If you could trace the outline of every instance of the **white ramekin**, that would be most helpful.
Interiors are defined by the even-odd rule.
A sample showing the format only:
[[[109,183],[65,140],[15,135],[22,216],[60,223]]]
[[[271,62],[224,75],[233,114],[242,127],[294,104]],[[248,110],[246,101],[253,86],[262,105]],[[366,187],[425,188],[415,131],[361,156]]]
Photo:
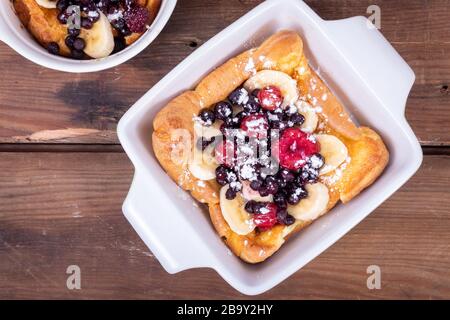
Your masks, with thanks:
[[[323,21],[301,0],[267,0],[203,45],[181,63],[141,98],[121,119],[118,126],[118,136],[124,148],[135,167],[135,176],[129,193],[123,205],[124,214],[146,244],[168,272],[175,273],[186,269],[205,267],[214,269],[235,288],[244,294],[259,294],[273,287],[301,268],[344,235],[397,190],[416,172],[422,161],[422,152],[418,141],[407,122],[404,113],[407,98],[415,79],[413,71],[380,33],[363,16],[336,21]],[[304,38],[306,54],[313,68],[317,70],[348,109],[360,123],[372,127],[382,135],[390,151],[390,163],[377,181],[348,204],[336,206],[332,211],[290,239],[273,257],[258,265],[248,265],[232,255],[215,231],[205,209],[197,205],[188,194],[180,190],[161,168],[153,153],[151,144],[152,122],[156,113],[171,99],[185,90],[190,89],[205,75],[228,59],[243,51],[260,43],[264,39],[280,29],[294,29]]]
[[[21,55],[30,60],[45,67],[61,71],[77,73],[91,72],[98,71],[114,67],[132,58],[143,50],[156,38],[168,21],[176,5],[177,0],[163,0],[158,15],[147,32],[137,41],[122,51],[106,58],[81,61],[49,54],[46,49],[42,47],[22,25],[19,20],[15,12],[11,1],[4,0],[0,2],[0,40],[7,44]]]

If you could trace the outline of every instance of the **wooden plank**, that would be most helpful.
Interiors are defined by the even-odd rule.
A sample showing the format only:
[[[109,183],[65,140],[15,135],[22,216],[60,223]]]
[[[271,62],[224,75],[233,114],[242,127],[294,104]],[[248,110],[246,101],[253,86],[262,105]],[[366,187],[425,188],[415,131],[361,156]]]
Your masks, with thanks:
[[[181,0],[168,24],[156,41],[139,55],[127,63],[109,70],[92,74],[66,74],[45,69],[25,60],[4,44],[0,44],[0,143],[118,143],[115,131],[117,121],[130,106],[169,71],[200,45],[258,4],[262,0],[215,0],[211,1],[193,0]],[[381,9],[381,30],[411,65],[417,74],[417,82],[408,101],[407,116],[423,145],[450,145],[450,115],[448,109],[450,96],[448,87],[450,80],[450,8],[448,0],[408,0],[394,1],[385,0],[377,2]],[[337,19],[366,14],[367,7],[374,2],[370,0],[333,0],[327,1],[311,0],[306,2],[325,19]]]
[[[121,205],[130,183],[133,170],[126,156],[122,153],[0,153],[0,298],[146,298],[151,299],[196,298],[246,298],[227,285],[214,271],[204,269],[187,271],[174,275],[167,274],[155,259],[122,216]],[[450,292],[450,199],[448,195],[448,182],[450,178],[450,156],[425,156],[424,164],[417,175],[390,199],[341,240],[282,284],[258,298],[296,299],[325,298],[450,298]],[[82,290],[70,292],[66,287],[66,267],[73,264],[80,265],[82,272]],[[382,273],[382,290],[368,290],[366,286],[366,268],[370,265],[379,265]]]

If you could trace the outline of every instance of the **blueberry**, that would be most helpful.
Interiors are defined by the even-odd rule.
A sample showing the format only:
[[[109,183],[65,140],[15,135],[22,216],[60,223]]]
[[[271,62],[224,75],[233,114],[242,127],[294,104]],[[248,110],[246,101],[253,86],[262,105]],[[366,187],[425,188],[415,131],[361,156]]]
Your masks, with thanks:
[[[248,201],[245,205],[245,210],[250,213],[254,213],[254,211],[257,205],[257,202],[253,200]]]
[[[220,120],[225,121],[231,118],[233,114],[233,109],[231,105],[227,102],[220,102],[215,105],[214,110],[215,117]]]
[[[320,169],[324,164],[324,158],[321,154],[317,153],[313,155],[308,159],[308,163],[311,168],[318,169]]]
[[[287,208],[287,205],[286,196],[283,192],[279,192],[274,195],[274,201],[277,206],[281,209],[283,209]]]
[[[304,123],[305,119],[305,117],[299,113],[294,113],[289,117],[289,121],[293,124],[296,125],[300,125]]]
[[[270,195],[271,194],[269,188],[265,185],[263,185],[259,190],[260,196],[265,197]]]
[[[67,0],[58,0],[56,4],[56,8],[60,11],[63,11],[68,7],[69,3]]]
[[[116,53],[122,51],[124,48],[125,50],[126,44],[125,39],[122,37],[115,37],[114,40],[114,48],[113,53]]]
[[[228,183],[227,181],[228,171],[228,167],[227,169],[224,165],[220,165],[220,166],[216,168],[216,180],[219,185],[224,186]]]
[[[319,175],[319,170],[315,168],[313,168],[309,165],[307,163],[302,169],[300,176],[301,181],[304,183],[313,183],[317,182]]]
[[[85,41],[81,38],[76,38],[73,43],[73,48],[77,50],[81,50],[80,51],[84,49],[85,47]]]
[[[69,28],[68,31],[68,35],[71,36],[75,37],[79,36],[80,32],[80,29],[73,27],[74,28]]]
[[[291,215],[288,214],[285,218],[284,220],[284,224],[287,226],[289,226],[295,223],[296,219]]]
[[[299,200],[301,200],[307,197],[308,194],[306,190],[302,187],[296,187],[292,189],[290,194],[288,195],[287,202],[292,205],[295,205],[301,201]]]
[[[285,221],[288,215],[287,211],[285,210],[287,209],[282,209],[277,211],[277,219],[280,224],[284,224]]]
[[[60,47],[59,46],[56,42],[50,42],[47,47],[48,52],[52,54],[57,55],[59,54]]]
[[[279,113],[268,113],[269,124],[271,129],[275,129],[282,130],[286,128],[287,126],[287,124],[283,116],[283,114]]]
[[[57,16],[57,20],[62,24],[66,24],[68,20],[69,15],[64,12],[60,12]]]
[[[259,179],[255,180],[253,180],[250,184],[251,189],[256,190],[254,191],[259,191],[263,185],[263,182]]]
[[[199,116],[200,118],[206,126],[210,126],[214,123],[216,118],[214,112],[208,109],[202,109],[204,110],[200,111]]]
[[[124,19],[123,18],[119,18],[119,19],[112,20],[111,23],[111,24],[115,29],[120,30],[126,27],[126,23]]]
[[[253,214],[262,214],[261,209],[265,208],[267,203],[265,202],[254,202],[252,206],[253,212]]]
[[[282,169],[279,174],[280,174],[280,176],[286,183],[290,183],[290,182],[294,181],[295,177],[294,173],[287,169]]]
[[[237,193],[236,191],[235,191],[231,188],[230,188],[226,191],[225,195],[227,200],[232,200],[236,197]]]
[[[244,105],[248,102],[249,98],[249,96],[247,90],[244,88],[238,88],[232,92],[228,97],[228,99],[232,104],[237,105]]]
[[[276,178],[272,176],[268,176],[265,180],[265,186],[270,194],[276,194],[279,188],[279,184]]]
[[[83,51],[74,49],[72,50],[71,51],[71,56],[72,58],[80,60],[84,58],[85,56]]]
[[[94,8],[87,8],[89,17],[93,23],[97,22],[100,18],[100,15],[94,5]]]
[[[230,183],[238,181],[238,177],[236,173],[233,171],[229,169],[228,168],[227,176],[227,180],[226,178],[227,183]]]
[[[75,40],[75,37],[71,36],[67,36],[65,39],[65,44],[68,46],[66,47],[73,48],[73,44]]]
[[[261,109],[261,107],[256,98],[252,96],[250,96],[247,103],[246,102],[243,106],[244,111],[248,112],[249,113],[256,113],[260,111]]]
[[[286,187],[288,183],[281,177],[277,177],[278,185],[279,183],[279,188],[284,188]]]
[[[301,199],[300,198],[299,196],[294,193],[293,193],[288,196],[287,201],[290,205],[295,205],[299,203]]]
[[[226,119],[226,122],[230,127],[235,128],[239,128],[243,119],[247,116],[248,116],[248,113],[244,111],[242,111],[240,112],[234,116]]]
[[[94,23],[93,22],[93,21],[88,18],[84,17],[82,17],[81,20],[81,27],[85,29],[90,29],[92,28]]]

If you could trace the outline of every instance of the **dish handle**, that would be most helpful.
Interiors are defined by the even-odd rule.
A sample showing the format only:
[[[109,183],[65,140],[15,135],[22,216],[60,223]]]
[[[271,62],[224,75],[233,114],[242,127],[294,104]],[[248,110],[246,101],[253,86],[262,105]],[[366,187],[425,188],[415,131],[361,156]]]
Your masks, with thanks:
[[[336,48],[359,75],[369,83],[369,87],[374,88],[375,94],[378,98],[381,101],[400,118],[404,120],[405,108],[407,99],[415,80],[415,74],[411,68],[384,37],[367,18],[360,16],[347,19],[331,21],[324,21],[328,32],[332,35],[331,39],[338,39],[333,43]]]
[[[188,269],[206,267],[213,267],[214,258],[207,249],[205,244],[198,235],[201,231],[195,229],[188,219],[188,215],[181,215],[174,206],[173,199],[170,199],[166,193],[162,191],[160,185],[156,183],[148,183],[148,179],[152,179],[151,177],[145,178],[145,176],[136,171],[131,187],[123,206],[123,213],[133,227],[167,272],[172,273],[176,273]]]

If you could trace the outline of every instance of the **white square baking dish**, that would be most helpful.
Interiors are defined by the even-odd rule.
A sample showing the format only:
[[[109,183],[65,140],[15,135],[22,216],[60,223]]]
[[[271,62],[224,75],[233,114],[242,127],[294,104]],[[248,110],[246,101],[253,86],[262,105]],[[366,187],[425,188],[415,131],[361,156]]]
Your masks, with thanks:
[[[420,166],[422,159],[421,147],[405,119],[404,111],[407,98],[415,79],[413,71],[378,31],[363,16],[336,21],[323,21],[301,0],[269,0],[260,5],[210,40],[188,57],[140,99],[123,117],[118,126],[119,139],[135,167],[135,176],[129,193],[123,205],[124,214],[146,244],[168,272],[175,273],[186,269],[204,267],[213,268],[231,285],[242,293],[252,295],[261,293],[273,287],[298,270],[344,235],[405,183]],[[390,151],[390,163],[380,178],[365,191],[346,205],[338,205],[329,213],[290,239],[273,257],[258,265],[249,265],[236,258],[222,242],[211,224],[207,210],[198,205],[167,176],[156,160],[151,145],[152,123],[155,114],[171,99],[185,90],[192,89],[199,80],[228,59],[249,48],[258,45],[266,38],[280,29],[291,29],[297,31],[304,39],[306,54],[312,66],[322,77],[360,123],[372,127],[382,135]]]

